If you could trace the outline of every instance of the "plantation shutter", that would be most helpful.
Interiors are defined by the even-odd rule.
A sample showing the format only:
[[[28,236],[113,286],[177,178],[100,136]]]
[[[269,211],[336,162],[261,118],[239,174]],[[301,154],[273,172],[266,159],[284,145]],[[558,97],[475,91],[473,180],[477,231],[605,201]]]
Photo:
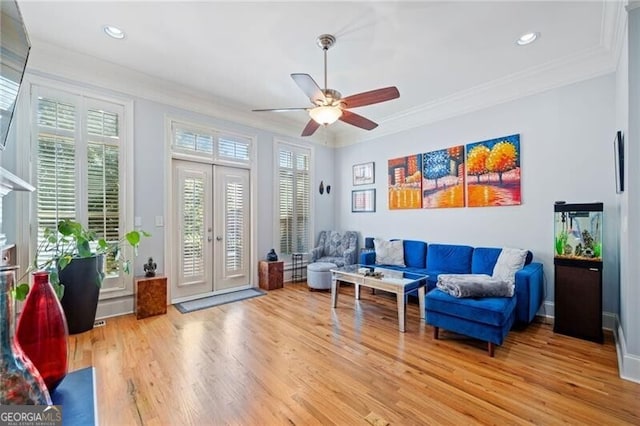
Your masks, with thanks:
[[[118,114],[108,111],[89,109],[87,115],[87,138],[88,142],[87,153],[87,195],[88,203],[87,207],[88,229],[96,233],[99,238],[103,238],[110,243],[115,243],[120,239],[121,219],[119,182],[120,178],[120,168],[119,164],[120,146],[118,119]],[[118,264],[115,258],[115,252],[105,258],[105,271],[107,275],[118,275]]]
[[[37,218],[38,224],[37,241],[39,246],[44,238],[44,228],[56,229],[59,219],[76,219],[76,177],[77,171],[75,158],[76,144],[77,111],[74,105],[57,101],[52,99],[38,98],[37,107],[37,168],[36,173],[37,183]],[[40,255],[42,261],[50,260],[52,253]]]
[[[293,204],[294,194],[293,189],[294,185],[293,162],[293,152],[284,150],[281,150],[279,154],[279,186],[278,190],[279,198],[279,218],[280,240],[280,252],[284,254],[292,253],[293,223]]]
[[[181,235],[182,261],[183,266],[182,275],[185,278],[193,278],[205,276],[205,263],[204,244],[205,226],[204,219],[205,185],[202,177],[199,176],[185,177],[182,187],[182,231]]]
[[[310,226],[310,181],[309,168],[310,156],[308,150],[281,145],[278,154],[278,203],[280,252],[286,254],[297,252],[305,252],[309,250]]]
[[[228,181],[225,186],[225,245],[225,268],[228,273],[235,271],[242,270],[244,265],[243,252],[244,239],[249,237],[244,235],[246,216],[244,199],[247,188],[239,181]]]
[[[295,207],[296,221],[296,235],[295,233],[296,240],[292,250],[295,252],[307,252],[310,246],[309,242],[310,226],[310,192],[309,157],[307,154],[298,154],[296,158],[296,191],[294,197],[296,201]]]

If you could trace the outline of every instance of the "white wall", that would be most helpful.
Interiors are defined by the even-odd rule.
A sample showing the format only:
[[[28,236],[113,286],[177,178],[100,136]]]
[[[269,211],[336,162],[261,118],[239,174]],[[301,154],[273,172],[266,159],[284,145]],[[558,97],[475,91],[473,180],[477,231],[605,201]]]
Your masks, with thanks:
[[[348,146],[340,149],[337,156],[337,180],[345,183],[340,187],[337,222],[339,227],[358,230],[365,236],[393,237],[446,243],[501,247],[506,246],[526,248],[533,252],[535,260],[544,264],[547,301],[553,301],[553,201],[582,202],[602,201],[605,205],[604,228],[604,311],[615,313],[619,311],[618,258],[618,197],[615,192],[613,145],[615,125],[615,75],[609,75],[574,84],[426,126],[380,138],[368,143]],[[522,206],[432,209],[417,210],[389,210],[387,200],[387,160],[398,157],[514,134],[521,134]],[[352,164],[375,160],[376,171],[377,213],[351,213],[350,202]]]
[[[638,253],[640,249],[640,223],[638,219],[640,215],[640,121],[637,117],[640,112],[640,23],[640,2],[632,1],[629,6],[628,23],[628,43],[625,47],[618,70],[618,83],[617,88],[619,103],[617,118],[621,126],[628,125],[626,140],[627,187],[621,205],[621,225],[620,229],[622,254],[621,261],[621,290],[620,327],[618,331],[618,352],[621,365],[621,376],[640,383],[640,311],[638,307],[640,303],[640,266],[638,262]]]

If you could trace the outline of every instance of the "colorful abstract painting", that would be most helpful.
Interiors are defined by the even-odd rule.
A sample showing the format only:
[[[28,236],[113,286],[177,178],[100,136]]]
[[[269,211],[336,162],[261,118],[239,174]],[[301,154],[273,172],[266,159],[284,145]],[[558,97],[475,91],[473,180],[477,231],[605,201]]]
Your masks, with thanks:
[[[466,148],[467,204],[470,207],[521,205],[520,134],[509,136],[468,144]]]
[[[452,147],[422,154],[422,204],[424,208],[464,207],[465,203],[465,167],[464,145]]]
[[[415,155],[388,160],[388,180],[389,190],[388,195],[389,209],[414,209],[422,207],[422,178],[421,174],[422,166],[422,154]]]

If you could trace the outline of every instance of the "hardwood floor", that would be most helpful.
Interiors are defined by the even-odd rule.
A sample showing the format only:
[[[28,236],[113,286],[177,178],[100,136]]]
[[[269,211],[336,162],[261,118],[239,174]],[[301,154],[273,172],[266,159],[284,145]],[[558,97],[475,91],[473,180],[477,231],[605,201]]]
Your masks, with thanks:
[[[180,425],[237,424],[248,425],[369,424],[364,417],[377,416],[395,425],[406,424],[640,424],[640,384],[619,379],[615,346],[609,332],[603,345],[555,334],[548,324],[535,323],[523,330],[512,330],[504,344],[496,348],[495,359],[487,355],[486,344],[441,331],[441,340],[432,340],[432,328],[419,320],[417,302],[407,307],[407,333],[398,333],[395,297],[363,290],[361,302],[353,300],[353,287],[344,287],[336,310],[330,308],[330,293],[308,291],[305,284],[289,284],[264,296],[182,315],[171,305],[165,315],[136,320],[134,315],[108,319],[106,325],[70,338],[70,371],[92,365],[96,367],[99,421],[103,425]]]

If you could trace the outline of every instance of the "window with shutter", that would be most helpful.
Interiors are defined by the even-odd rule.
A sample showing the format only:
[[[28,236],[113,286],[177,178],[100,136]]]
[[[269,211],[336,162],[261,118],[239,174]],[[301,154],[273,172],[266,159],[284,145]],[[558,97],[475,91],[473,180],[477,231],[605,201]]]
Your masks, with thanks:
[[[173,122],[173,147],[174,151],[181,151],[186,153],[204,155],[208,157],[212,157],[214,150],[214,136],[205,130],[196,129],[192,128],[188,128],[182,125]]]
[[[37,107],[37,165],[36,176],[38,184],[37,199],[38,232],[37,239],[38,247],[43,243],[45,228],[56,228],[58,221],[65,219],[76,219],[76,155],[76,109],[73,105],[49,99],[40,98]],[[48,260],[53,256],[53,252],[41,254],[43,261]]]
[[[218,140],[218,158],[242,162],[248,162],[249,160],[250,141],[235,137],[234,139],[221,137]]]
[[[176,154],[185,154],[189,157],[198,157],[216,163],[231,163],[249,165],[251,158],[252,139],[249,137],[230,133],[206,126],[171,120],[170,123],[172,135],[172,151]]]
[[[56,228],[58,221],[68,218],[76,220],[84,224],[100,238],[113,242],[120,241],[125,225],[125,215],[122,207],[123,191],[126,187],[122,166],[123,145],[122,134],[122,123],[123,106],[67,93],[43,90],[47,95],[40,95],[36,88],[34,99],[36,110],[35,130],[37,143],[36,152],[37,208],[37,244],[42,244],[44,228]],[[106,283],[113,282],[115,287],[122,287],[113,280],[121,276],[114,254],[108,256],[105,263]]]
[[[310,158],[310,150],[285,144],[278,144],[278,158],[277,171],[278,175],[276,192],[278,196],[278,224],[280,253],[289,254],[296,252],[307,252],[310,247]]]

